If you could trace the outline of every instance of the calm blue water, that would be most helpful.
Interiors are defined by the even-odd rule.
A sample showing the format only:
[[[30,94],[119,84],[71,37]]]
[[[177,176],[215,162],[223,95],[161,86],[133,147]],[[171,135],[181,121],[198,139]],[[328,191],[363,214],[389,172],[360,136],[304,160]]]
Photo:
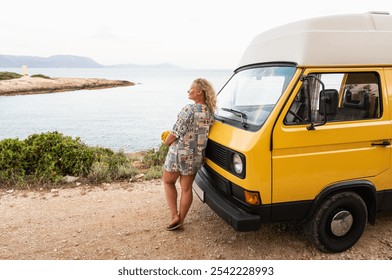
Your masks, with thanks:
[[[172,128],[178,113],[185,104],[193,102],[187,98],[187,90],[194,79],[200,77],[210,80],[218,92],[232,74],[232,70],[200,70],[178,69],[67,69],[41,68],[39,69],[29,69],[27,74],[42,74],[54,77],[85,77],[115,79],[125,79],[139,84],[135,86],[96,90],[88,90],[49,94],[18,96],[0,96],[0,139],[11,138],[24,139],[31,134],[52,131],[58,131],[73,137],[80,137],[83,142],[91,146],[98,146],[107,147],[117,151],[122,150],[129,152],[145,150],[160,146],[160,135],[162,131]],[[20,73],[22,69],[0,69],[0,71],[8,71]]]

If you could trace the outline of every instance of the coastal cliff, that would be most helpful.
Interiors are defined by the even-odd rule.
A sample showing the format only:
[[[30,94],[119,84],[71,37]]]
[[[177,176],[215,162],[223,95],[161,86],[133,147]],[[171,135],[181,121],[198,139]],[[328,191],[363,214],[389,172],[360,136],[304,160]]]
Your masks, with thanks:
[[[117,87],[133,86],[135,83],[129,81],[119,80],[112,80],[97,78],[50,78],[50,79],[35,77],[24,76],[18,79],[4,80],[0,81],[0,95],[5,96],[15,95],[38,94],[48,93],[92,89],[99,89]]]

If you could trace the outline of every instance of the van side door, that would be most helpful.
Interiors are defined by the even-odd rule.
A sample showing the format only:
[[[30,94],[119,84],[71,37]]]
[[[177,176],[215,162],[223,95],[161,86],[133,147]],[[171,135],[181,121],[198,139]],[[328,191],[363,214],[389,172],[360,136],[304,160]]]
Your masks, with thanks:
[[[386,189],[388,181],[388,169],[390,168],[391,138],[392,133],[383,70],[379,68],[343,68],[338,69],[307,69],[304,75],[313,75],[322,81],[327,89],[335,89],[339,95],[335,114],[326,116],[326,123],[318,126],[324,118],[320,96],[321,88],[319,83],[309,80],[309,95],[305,92],[303,82],[299,82],[291,95],[275,125],[272,136],[272,175],[273,181],[272,200],[273,204],[298,203],[305,212],[308,204],[324,189],[339,182],[358,180],[368,180],[379,190]],[[317,125],[313,129],[309,129],[311,122]]]

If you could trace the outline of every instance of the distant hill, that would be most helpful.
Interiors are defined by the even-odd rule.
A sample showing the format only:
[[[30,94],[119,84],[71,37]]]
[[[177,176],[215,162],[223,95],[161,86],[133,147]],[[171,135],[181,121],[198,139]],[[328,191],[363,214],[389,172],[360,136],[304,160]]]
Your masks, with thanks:
[[[104,68],[102,67],[111,68],[156,68],[161,69],[176,68],[180,67],[172,64],[166,63],[151,65],[127,64],[122,64],[112,65],[108,66],[100,64],[96,62],[92,59],[87,57],[76,56],[70,55],[58,55],[47,57],[30,56],[26,56],[4,55],[0,54],[0,68],[19,68],[26,64],[30,68]]]
[[[47,57],[25,56],[3,55],[0,54],[0,68],[20,68],[22,65],[26,65],[30,68],[100,68],[104,66],[94,61],[93,59],[86,57],[67,55],[58,55]]]

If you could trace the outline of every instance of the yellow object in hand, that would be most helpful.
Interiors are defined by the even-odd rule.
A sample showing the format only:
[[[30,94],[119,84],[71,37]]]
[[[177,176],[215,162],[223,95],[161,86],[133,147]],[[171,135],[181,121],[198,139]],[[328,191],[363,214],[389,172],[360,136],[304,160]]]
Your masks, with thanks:
[[[161,134],[161,138],[162,142],[165,142],[166,139],[170,133],[170,131],[168,130],[166,131],[165,131]]]

